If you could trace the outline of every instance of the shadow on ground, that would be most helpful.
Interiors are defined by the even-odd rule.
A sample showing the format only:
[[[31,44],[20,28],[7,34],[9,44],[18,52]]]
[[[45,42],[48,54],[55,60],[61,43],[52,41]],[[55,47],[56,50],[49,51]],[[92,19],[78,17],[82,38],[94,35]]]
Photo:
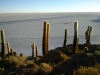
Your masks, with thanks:
[[[100,23],[100,17],[99,17],[96,19],[90,21],[97,23]]]

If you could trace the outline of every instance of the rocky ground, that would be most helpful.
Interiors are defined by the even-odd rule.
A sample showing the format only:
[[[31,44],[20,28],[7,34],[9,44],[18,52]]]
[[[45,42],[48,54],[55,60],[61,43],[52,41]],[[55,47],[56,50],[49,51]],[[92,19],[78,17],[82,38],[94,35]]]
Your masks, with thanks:
[[[100,58],[99,60],[100,56],[100,45],[98,44],[91,44],[87,46],[84,44],[80,44],[79,43],[78,48],[75,54],[74,54],[72,50],[73,50],[72,47],[73,47],[72,44],[70,44],[63,47],[59,47],[55,49],[49,51],[46,55],[42,56],[40,56],[32,58],[31,56],[27,57],[23,56],[13,56],[7,57],[3,59],[0,59],[0,75],[82,75],[84,72],[84,75],[91,75],[91,74],[87,72],[90,72],[91,70],[92,75],[96,75],[100,75]],[[84,50],[87,48],[87,51]],[[82,68],[82,72],[81,70]]]

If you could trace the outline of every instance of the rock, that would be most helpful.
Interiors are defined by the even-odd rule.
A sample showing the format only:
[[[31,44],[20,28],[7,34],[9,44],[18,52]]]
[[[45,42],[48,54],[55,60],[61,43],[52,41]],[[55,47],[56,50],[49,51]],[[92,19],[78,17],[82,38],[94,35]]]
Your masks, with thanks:
[[[59,74],[63,74],[68,75],[73,73],[73,70],[77,70],[80,66],[90,67],[94,67],[97,63],[94,56],[92,55],[94,54],[88,53],[84,54],[78,54],[74,55],[66,62],[60,64],[54,67],[51,73],[51,75],[56,74],[61,75]]]

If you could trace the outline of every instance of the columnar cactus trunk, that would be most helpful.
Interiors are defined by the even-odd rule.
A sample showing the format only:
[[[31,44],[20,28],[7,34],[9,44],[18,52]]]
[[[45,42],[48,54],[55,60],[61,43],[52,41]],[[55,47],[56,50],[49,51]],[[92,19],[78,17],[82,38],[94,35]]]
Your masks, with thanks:
[[[14,56],[14,51],[15,50],[11,49],[11,56]]]
[[[44,25],[43,36],[42,49],[43,55],[47,54],[47,53],[49,49],[49,41],[50,29],[50,24],[46,21],[45,20]]]
[[[90,38],[92,34],[93,27],[90,27],[89,36],[89,44],[90,42]]]
[[[85,32],[86,44],[87,45],[91,44],[90,43],[90,39],[92,32],[92,28],[94,27],[88,26],[87,31]]]
[[[35,43],[34,43],[31,45],[32,49],[32,57],[34,57],[35,45]]]
[[[11,53],[10,49],[10,45],[8,41],[7,44],[8,54]]]
[[[84,53],[87,53],[88,51],[88,47],[85,47],[84,49]]]
[[[1,56],[3,59],[6,55],[6,47],[5,38],[5,34],[3,28],[1,31],[1,41],[2,41],[1,46],[2,50],[1,48],[2,51]]]
[[[47,42],[46,44],[47,40],[46,37],[47,39],[47,21],[45,21],[44,24],[43,37],[42,51],[44,56],[46,53],[47,47],[46,46]]]
[[[50,24],[48,22],[47,27],[47,50],[46,54],[48,52],[49,48],[49,42],[50,30]]]
[[[64,41],[63,46],[64,48],[66,46],[67,38],[67,29],[65,29]]]
[[[75,54],[77,49],[78,41],[78,21],[75,21],[74,24],[74,34],[73,47],[73,53]]]
[[[38,55],[38,46],[36,46],[36,58]]]

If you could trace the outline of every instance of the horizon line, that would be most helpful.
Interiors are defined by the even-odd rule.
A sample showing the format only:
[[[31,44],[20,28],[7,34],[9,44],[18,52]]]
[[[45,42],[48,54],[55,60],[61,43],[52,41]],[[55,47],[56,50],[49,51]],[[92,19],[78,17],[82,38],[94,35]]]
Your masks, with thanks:
[[[30,13],[28,14],[35,13],[100,13],[100,12],[3,12],[1,13],[0,11],[0,14],[21,14],[28,13],[26,14]]]

